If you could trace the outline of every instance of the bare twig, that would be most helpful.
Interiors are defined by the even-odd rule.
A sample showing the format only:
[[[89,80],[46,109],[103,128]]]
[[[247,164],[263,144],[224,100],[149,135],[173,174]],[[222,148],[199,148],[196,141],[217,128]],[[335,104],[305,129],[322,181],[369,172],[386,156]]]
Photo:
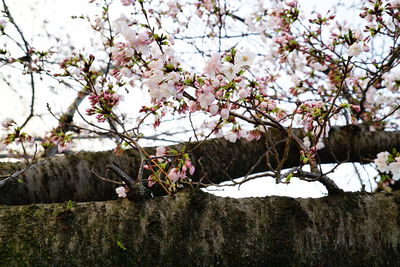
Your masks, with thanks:
[[[37,163],[31,165],[27,167],[26,168],[16,172],[8,176],[6,176],[6,178],[2,180],[0,180],[0,187],[4,186],[7,183],[15,179],[19,176],[26,172],[28,170],[44,164],[47,161],[45,160],[44,160]]]

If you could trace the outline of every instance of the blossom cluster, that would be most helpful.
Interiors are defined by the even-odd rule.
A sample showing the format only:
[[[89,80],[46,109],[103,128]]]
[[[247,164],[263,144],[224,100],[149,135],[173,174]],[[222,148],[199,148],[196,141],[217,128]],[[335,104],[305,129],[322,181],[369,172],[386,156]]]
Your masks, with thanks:
[[[72,142],[72,134],[70,133],[65,133],[56,129],[55,129],[46,137],[42,143],[43,148],[47,149],[49,148],[56,147],[58,152],[61,153],[71,148]]]
[[[156,148],[156,155],[151,155],[149,161],[150,163],[144,166],[144,168],[151,171],[151,173],[148,178],[148,186],[151,187],[157,183],[163,187],[168,192],[175,192],[177,187],[183,180],[188,179],[188,174],[193,176],[195,169],[190,160],[189,155],[183,152],[179,152],[173,149],[162,146]]]
[[[109,90],[102,90],[101,89],[99,93],[95,92],[92,92],[89,97],[91,107],[86,110],[87,115],[92,115],[97,114],[96,119],[100,122],[104,122],[104,121],[112,116],[112,111],[115,106],[117,106],[120,100],[120,96],[113,91],[108,89]]]
[[[385,174],[390,176],[392,180],[396,180],[396,181],[400,179],[400,153],[393,149],[392,153],[386,152],[388,151],[377,153],[377,157],[374,161],[374,165],[375,164],[377,169],[380,173],[383,178],[387,178]]]
[[[126,198],[127,197],[127,193],[128,189],[124,186],[119,186],[121,187],[117,187],[115,190],[118,196],[118,197],[122,198]]]
[[[11,130],[11,132],[0,138],[0,151],[3,150],[9,145],[13,143],[18,144],[20,144],[24,146],[24,144],[32,145],[36,142],[35,141],[33,137],[27,133],[22,131],[20,127],[18,127],[16,123],[13,119],[9,118],[6,118],[1,122],[1,126],[5,129],[9,131]]]

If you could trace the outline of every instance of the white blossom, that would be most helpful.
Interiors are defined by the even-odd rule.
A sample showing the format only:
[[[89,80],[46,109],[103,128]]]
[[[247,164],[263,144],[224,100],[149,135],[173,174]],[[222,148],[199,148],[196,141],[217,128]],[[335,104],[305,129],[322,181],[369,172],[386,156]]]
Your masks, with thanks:
[[[238,137],[238,135],[236,133],[230,132],[228,133],[224,136],[226,140],[231,141],[229,142],[235,143]]]
[[[376,165],[378,170],[381,172],[388,172],[389,170],[387,162],[389,154],[390,153],[386,151],[384,152],[379,152],[381,153],[377,154],[377,158],[374,161],[375,165]]]
[[[360,55],[363,50],[362,50],[361,46],[357,43],[353,43],[349,48],[347,53],[349,57],[357,56]]]
[[[212,115],[216,115],[217,114],[219,109],[218,105],[214,104],[210,106],[209,110]]]
[[[123,186],[119,187],[118,186],[115,190],[118,196],[118,197],[123,198],[125,198],[127,196],[126,192],[126,188]]]
[[[319,150],[323,149],[325,146],[322,140],[320,139],[322,138],[320,138],[316,145],[316,149]]]
[[[7,128],[14,124],[15,123],[13,119],[9,118],[6,118],[0,123],[2,127]]]
[[[156,157],[162,157],[166,154],[166,150],[167,150],[165,146],[160,146],[156,148]]]
[[[229,117],[229,110],[227,108],[223,108],[225,109],[222,109],[220,113],[222,118],[224,119],[228,119]]]
[[[247,49],[245,50],[240,50],[236,52],[235,57],[235,65],[237,65],[241,67],[244,66],[251,66],[256,56],[257,55],[253,52]]]
[[[388,165],[388,168],[393,175],[393,179],[395,180],[399,180],[400,178],[400,157],[396,157],[396,161],[392,162]]]
[[[303,138],[303,142],[304,146],[308,148],[308,150],[311,146],[311,143],[309,137],[307,136]]]
[[[198,100],[200,104],[200,106],[204,109],[211,105],[215,99],[215,98],[214,94],[210,93],[204,93],[200,95],[199,94]]]
[[[7,146],[7,144],[3,143],[5,142],[0,141],[0,151],[4,150]]]
[[[131,78],[133,76],[133,72],[131,71],[132,70],[126,67],[122,67],[124,68],[121,68],[120,72],[122,76],[124,76],[128,78]]]

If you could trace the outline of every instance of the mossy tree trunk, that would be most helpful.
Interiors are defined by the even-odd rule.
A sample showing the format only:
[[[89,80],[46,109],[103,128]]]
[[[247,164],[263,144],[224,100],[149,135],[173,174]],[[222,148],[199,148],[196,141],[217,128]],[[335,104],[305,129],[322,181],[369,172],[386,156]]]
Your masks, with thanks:
[[[16,206],[20,204],[46,202],[110,200],[116,197],[113,184],[104,182],[95,177],[92,170],[104,176],[106,164],[115,163],[135,178],[139,159],[136,151],[128,151],[124,156],[116,157],[111,152],[84,153],[48,159],[47,163],[27,171],[20,177],[23,182],[10,182],[0,188],[0,203],[15,206],[0,206],[0,266],[245,266],[400,266],[400,193],[386,194],[346,193],[318,199],[298,199],[279,197],[240,199],[221,198],[197,191],[183,191],[172,197],[158,197],[142,202],[133,202],[126,200],[100,202],[39,204]],[[240,142],[233,144],[221,139],[213,139],[203,143],[190,154],[196,166],[195,180],[203,179],[216,183],[245,175],[269,148],[264,139],[257,142]],[[362,162],[368,159],[373,159],[378,152],[400,147],[400,133],[357,131],[347,129],[335,129],[331,134],[326,148],[319,153],[321,162],[350,161]],[[298,152],[293,146],[285,163],[285,167],[295,166],[299,164]],[[20,164],[1,164],[0,173],[11,173],[25,167]],[[280,132],[269,131],[269,135],[276,144],[277,152],[282,153]],[[253,173],[266,170],[265,157],[254,169]],[[189,149],[197,144],[186,144]],[[154,153],[154,148],[148,148],[149,153]]]
[[[106,175],[105,166],[110,163],[117,164],[132,177],[137,177],[140,159],[136,151],[131,150],[126,152],[123,156],[117,157],[110,152],[82,153],[60,157],[50,158],[45,164],[29,170],[19,177],[23,182],[15,181],[0,187],[0,204],[11,204],[46,203],[59,202],[71,200],[76,201],[97,201],[115,199],[115,185],[101,180],[94,175],[92,170],[101,175]],[[185,143],[187,150],[191,151],[191,158],[196,168],[192,180],[214,183],[218,183],[246,175],[250,170],[254,173],[268,170],[264,155],[271,149],[265,137],[258,141],[248,142],[241,140],[234,144],[224,139],[211,139],[201,143]],[[400,132],[370,132],[357,127],[353,128],[332,128],[329,138],[326,142],[326,148],[318,152],[319,160],[323,163],[329,163],[341,161],[354,162],[364,162],[374,159],[377,153],[384,151],[390,151],[394,148],[400,149]],[[274,144],[278,154],[282,154],[284,141],[281,132],[273,129],[267,133],[270,143]],[[283,167],[299,166],[299,152],[292,143],[291,148]],[[0,164],[0,174],[10,174],[25,167],[21,164],[11,164]],[[296,134],[300,139],[305,135],[301,130],[296,130]],[[155,148],[146,148],[150,154],[155,154]],[[270,162],[273,167],[277,162]],[[173,146],[178,149],[181,145]]]
[[[81,203],[35,204],[20,206],[0,206],[0,266],[183,266],[400,266],[400,194],[373,194],[349,193],[317,199],[298,199],[279,197],[236,199],[216,197],[199,191],[183,191],[172,197],[159,197],[140,203],[136,203],[126,200]]]

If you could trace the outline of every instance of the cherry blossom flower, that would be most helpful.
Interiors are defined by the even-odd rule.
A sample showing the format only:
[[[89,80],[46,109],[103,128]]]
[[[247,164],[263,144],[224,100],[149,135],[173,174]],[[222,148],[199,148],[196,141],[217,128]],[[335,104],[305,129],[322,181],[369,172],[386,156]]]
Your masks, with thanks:
[[[8,118],[4,119],[1,123],[2,127],[7,128],[8,128],[14,124],[15,124],[14,120],[10,118]]]
[[[60,153],[61,153],[69,149],[70,149],[71,145],[72,147],[72,142],[59,142],[57,147],[57,151]]]
[[[127,196],[127,192],[125,187],[123,186],[119,187],[118,186],[115,190],[118,196],[118,197],[122,198],[126,198]]]
[[[154,177],[155,176],[151,175],[148,177],[148,187],[151,187],[156,184],[156,180],[155,182]]]
[[[247,49],[245,50],[238,50],[235,55],[235,65],[237,65],[240,67],[247,66],[251,66],[256,56],[257,55],[253,52]]]
[[[400,0],[394,0],[390,3],[395,7],[400,7]]]
[[[230,132],[228,133],[224,136],[226,140],[231,141],[229,142],[235,143],[238,138],[238,135],[237,134],[233,132]]]
[[[237,74],[240,70],[240,66],[238,65],[234,65],[230,63],[226,63],[225,65],[224,63],[221,73],[223,73],[225,77],[229,80],[234,80],[232,79],[236,78]]]
[[[133,4],[134,2],[134,0],[121,0],[121,2],[124,6],[128,6]]]
[[[203,93],[199,95],[198,100],[200,104],[200,106],[204,109],[205,109],[212,104],[215,99],[215,97],[212,93],[208,92],[210,93]]]
[[[224,119],[228,119],[229,117],[229,109],[225,108],[223,109],[222,109],[220,113],[222,118]]]
[[[124,76],[128,78],[131,78],[133,76],[133,72],[131,71],[132,70],[126,67],[122,67],[124,68],[121,68],[120,72],[122,76]]]
[[[180,177],[176,168],[172,168],[168,174],[169,179],[174,182],[176,182]]]
[[[215,77],[216,74],[220,73],[223,66],[221,62],[221,57],[217,54],[213,54],[207,62],[204,68],[204,73],[209,76],[211,77]]]
[[[216,115],[217,114],[219,110],[219,106],[215,104],[214,104],[210,106],[209,111],[212,115]]]
[[[78,68],[74,66],[69,66],[67,69],[68,72],[73,76],[78,76],[81,72],[82,71]]]
[[[6,27],[7,23],[5,20],[1,19],[0,20],[0,30],[2,30]]]
[[[391,177],[395,180],[399,180],[400,178],[400,157],[395,157],[396,161],[392,162],[388,165],[388,169],[393,175],[393,177]]]
[[[166,150],[168,149],[164,146],[160,146],[156,148],[156,157],[164,157],[162,156],[166,155]]]
[[[185,167],[189,168],[189,174],[192,175],[193,175],[195,171],[195,167],[194,167],[189,159],[188,158],[185,162],[184,168]]]
[[[303,142],[304,146],[308,148],[308,150],[311,146],[311,143],[309,137],[307,136],[303,138]]]
[[[4,150],[7,146],[7,145],[4,141],[0,141],[0,151]],[[0,138],[0,140],[3,140],[5,138]]]
[[[349,57],[357,56],[361,54],[362,51],[363,53],[363,50],[359,44],[358,43],[354,43],[348,48],[348,52],[347,53]]]
[[[379,171],[384,173],[389,171],[389,169],[387,163],[388,157],[390,154],[389,152],[385,151],[386,152],[381,152],[377,154],[377,157],[374,161],[374,162],[377,167],[377,168]]]
[[[250,90],[246,88],[243,88],[239,90],[238,95],[240,98],[246,98],[250,96]]]
[[[320,138],[317,143],[316,145],[316,149],[319,150],[323,149],[325,146],[325,145],[321,139],[322,138]]]

